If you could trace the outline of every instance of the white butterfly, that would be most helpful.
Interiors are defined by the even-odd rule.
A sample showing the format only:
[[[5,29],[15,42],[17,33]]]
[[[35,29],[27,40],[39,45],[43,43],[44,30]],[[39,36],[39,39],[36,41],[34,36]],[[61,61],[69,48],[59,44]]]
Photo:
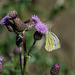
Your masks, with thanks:
[[[55,50],[61,47],[60,44],[60,42],[57,36],[52,32],[47,31],[46,34],[46,43],[45,48],[48,52],[49,51]]]

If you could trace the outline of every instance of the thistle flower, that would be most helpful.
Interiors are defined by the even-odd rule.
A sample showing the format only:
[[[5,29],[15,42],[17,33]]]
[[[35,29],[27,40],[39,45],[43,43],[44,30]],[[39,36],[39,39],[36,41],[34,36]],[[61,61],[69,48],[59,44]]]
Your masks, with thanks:
[[[32,15],[32,20],[37,23],[41,22],[39,18],[38,17],[34,15],[33,17]]]
[[[60,70],[60,68],[59,64],[54,64],[50,72],[51,74],[52,75],[58,75]]]
[[[40,20],[37,16],[33,15],[35,16],[32,16],[32,19],[35,23],[36,21],[35,29],[36,27],[37,31],[41,33],[41,34],[45,34],[47,31],[48,30],[47,25],[46,25],[40,21]]]
[[[8,15],[4,17],[0,22],[0,23],[2,26],[7,23],[10,17]]]
[[[4,17],[0,22],[1,25],[3,25],[9,22],[9,19],[15,19],[13,18],[17,17],[18,13],[16,11],[12,11]]]
[[[26,32],[26,30],[30,30],[35,26],[35,22],[32,20],[27,21],[29,22],[24,22],[18,17],[18,13],[15,11],[13,11],[9,13],[10,19],[11,20],[12,20],[15,25],[13,26],[15,26],[15,30],[19,32],[21,32],[25,30]]]
[[[14,28],[15,30],[15,25],[13,23],[9,21],[11,18],[8,13],[0,22],[0,23],[3,27],[4,24],[8,30],[8,31],[13,32]]]
[[[36,24],[35,27],[39,33],[40,32],[41,34],[45,34],[48,30],[48,29],[47,25],[46,25],[41,22],[40,22]]]

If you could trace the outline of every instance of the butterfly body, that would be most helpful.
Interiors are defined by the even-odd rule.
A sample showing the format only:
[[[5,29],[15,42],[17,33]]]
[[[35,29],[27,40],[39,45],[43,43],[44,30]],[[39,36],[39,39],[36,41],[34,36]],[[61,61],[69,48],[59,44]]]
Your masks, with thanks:
[[[48,52],[49,51],[55,50],[61,47],[60,44],[60,42],[57,36],[52,32],[47,31],[46,34],[46,43],[45,48]]]

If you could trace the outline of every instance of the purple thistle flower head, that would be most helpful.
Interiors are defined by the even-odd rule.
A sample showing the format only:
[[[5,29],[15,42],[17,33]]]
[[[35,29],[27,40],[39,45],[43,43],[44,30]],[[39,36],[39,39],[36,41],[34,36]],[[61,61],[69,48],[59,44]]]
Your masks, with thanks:
[[[39,18],[38,17],[34,15],[33,17],[32,15],[32,20],[37,23],[41,22]]]
[[[47,25],[46,25],[41,22],[40,22],[36,24],[35,27],[39,33],[40,32],[41,34],[45,34],[48,30],[48,29]]]
[[[58,75],[60,70],[60,68],[59,64],[54,64],[50,72],[51,74],[52,75]]]
[[[8,15],[4,17],[0,22],[0,23],[2,26],[7,23],[10,17]]]
[[[2,62],[3,58],[4,57],[0,57],[0,62]]]

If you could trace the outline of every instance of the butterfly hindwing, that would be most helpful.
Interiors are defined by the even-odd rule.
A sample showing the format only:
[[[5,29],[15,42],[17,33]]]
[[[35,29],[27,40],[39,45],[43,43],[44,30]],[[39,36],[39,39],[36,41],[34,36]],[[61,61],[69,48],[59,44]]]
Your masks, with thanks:
[[[52,32],[49,33],[51,33],[54,40],[54,45],[55,49],[61,48],[60,47],[60,42],[57,36]]]
[[[59,48],[60,48],[60,43],[58,37],[52,32],[47,31],[46,36],[46,43],[45,48],[47,51],[51,51],[56,49]]]

